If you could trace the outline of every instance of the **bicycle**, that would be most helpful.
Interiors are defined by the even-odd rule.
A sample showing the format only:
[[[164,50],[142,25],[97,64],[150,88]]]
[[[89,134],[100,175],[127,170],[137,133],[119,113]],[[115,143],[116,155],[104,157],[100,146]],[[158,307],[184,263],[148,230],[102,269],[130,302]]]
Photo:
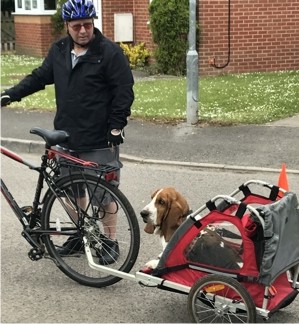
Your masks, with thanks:
[[[116,167],[98,164],[73,157],[53,148],[58,144],[66,142],[69,136],[65,131],[43,129],[35,126],[29,132],[43,138],[45,142],[45,150],[41,157],[41,166],[36,166],[25,160],[19,155],[1,146],[1,153],[17,162],[22,164],[39,173],[32,205],[20,207],[1,178],[1,191],[13,211],[23,227],[22,235],[32,247],[28,254],[29,258],[34,261],[49,257],[63,273],[75,281],[83,285],[99,288],[114,284],[123,278],[105,274],[93,269],[89,260],[98,263],[103,250],[109,253],[108,239],[101,220],[108,214],[117,214],[116,232],[120,251],[117,259],[114,263],[104,266],[128,273],[134,265],[139,252],[140,240],[140,232],[137,218],[132,206],[126,197],[118,188],[118,184],[115,178]],[[59,250],[66,241],[73,237],[79,238],[80,247],[64,256],[59,254]],[[106,211],[107,198],[112,203],[112,210]],[[60,171],[63,166],[67,171],[66,175],[61,176]],[[45,183],[48,187],[45,193],[41,192]]]

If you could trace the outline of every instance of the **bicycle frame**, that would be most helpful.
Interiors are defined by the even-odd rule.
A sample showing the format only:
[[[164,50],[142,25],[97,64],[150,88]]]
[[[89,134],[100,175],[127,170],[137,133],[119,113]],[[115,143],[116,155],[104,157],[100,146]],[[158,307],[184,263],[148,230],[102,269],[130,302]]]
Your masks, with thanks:
[[[13,160],[26,166],[30,169],[34,170],[40,173],[33,203],[33,208],[34,212],[36,212],[41,193],[41,186],[44,179],[44,175],[42,171],[42,167],[38,167],[25,160],[19,155],[14,152],[7,149],[1,146],[1,154],[2,154]],[[13,196],[8,189],[2,178],[1,179],[1,191],[6,200],[23,226],[24,229],[30,225],[22,209],[15,200]],[[43,161],[43,163],[47,161]]]
[[[113,165],[112,160],[110,164],[100,164],[80,159],[80,153],[71,153],[62,147],[68,144],[69,133],[62,130],[50,130],[38,127],[30,128],[30,133],[40,136],[44,141],[44,151],[41,155],[41,162],[34,165],[16,153],[0,146],[1,154],[37,172],[38,176],[33,201],[30,206],[20,207],[4,182],[0,179],[1,192],[23,227],[22,235],[30,245],[28,255],[31,260],[36,261],[43,258],[52,260],[63,273],[73,280],[81,284],[93,287],[104,287],[118,282],[121,278],[108,275],[102,276],[93,270],[86,256],[87,251],[92,251],[91,257],[101,264],[108,265],[113,264],[121,270],[127,273],[131,270],[137,258],[140,244],[140,236],[138,220],[132,206],[127,198],[119,189],[118,175],[119,167]],[[120,254],[119,244],[122,245]],[[107,148],[113,152],[114,148]],[[117,238],[113,237],[117,231]]]
[[[0,179],[1,192],[11,208],[19,220],[23,227],[22,235],[29,243],[33,247],[32,252],[36,257],[37,250],[43,251],[43,245],[40,239],[42,235],[70,235],[70,232],[59,232],[56,230],[45,230],[35,226],[37,220],[41,213],[41,209],[40,206],[44,203],[41,200],[43,185],[45,181],[49,189],[54,192],[57,188],[54,178],[58,171],[57,163],[55,166],[55,162],[51,165],[51,161],[55,161],[55,157],[59,156],[61,158],[65,159],[65,164],[70,167],[83,170],[87,169],[91,169],[100,174],[100,178],[104,175],[106,181],[110,182],[114,180],[114,172],[116,168],[107,166],[102,168],[95,162],[85,161],[51,148],[49,145],[45,144],[45,152],[42,156],[42,161],[40,166],[36,166],[22,158],[20,155],[1,146],[1,153],[11,159],[28,167],[29,169],[37,171],[39,174],[34,197],[32,207],[20,207],[1,178]],[[30,219],[27,217],[26,212],[30,214]],[[33,260],[41,259],[41,255],[39,258]],[[46,168],[50,168],[49,172]]]

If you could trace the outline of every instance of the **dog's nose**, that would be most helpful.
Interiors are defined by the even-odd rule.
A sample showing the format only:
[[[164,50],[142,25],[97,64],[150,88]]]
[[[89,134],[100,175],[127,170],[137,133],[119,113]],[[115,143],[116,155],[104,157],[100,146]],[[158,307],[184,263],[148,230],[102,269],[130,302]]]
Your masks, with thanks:
[[[149,211],[145,210],[142,210],[140,213],[141,217],[142,217],[144,222],[146,222],[147,218],[149,215]]]

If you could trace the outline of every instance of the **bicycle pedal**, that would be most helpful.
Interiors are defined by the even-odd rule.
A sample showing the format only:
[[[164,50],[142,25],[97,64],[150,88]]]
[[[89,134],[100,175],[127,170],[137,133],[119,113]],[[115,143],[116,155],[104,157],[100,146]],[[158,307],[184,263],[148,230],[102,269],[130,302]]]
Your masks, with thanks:
[[[39,249],[33,248],[28,252],[28,257],[33,261],[37,261],[41,259],[42,259],[44,253]]]

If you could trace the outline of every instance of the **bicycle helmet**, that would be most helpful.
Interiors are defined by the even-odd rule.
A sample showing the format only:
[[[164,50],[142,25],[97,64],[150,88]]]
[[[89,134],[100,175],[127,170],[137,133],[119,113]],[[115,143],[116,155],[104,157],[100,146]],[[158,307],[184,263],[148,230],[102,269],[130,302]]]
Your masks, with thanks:
[[[65,21],[76,20],[81,19],[92,18],[96,18],[96,13],[94,5],[92,1],[90,0],[68,0],[67,2],[63,4],[62,9],[62,19]]]

